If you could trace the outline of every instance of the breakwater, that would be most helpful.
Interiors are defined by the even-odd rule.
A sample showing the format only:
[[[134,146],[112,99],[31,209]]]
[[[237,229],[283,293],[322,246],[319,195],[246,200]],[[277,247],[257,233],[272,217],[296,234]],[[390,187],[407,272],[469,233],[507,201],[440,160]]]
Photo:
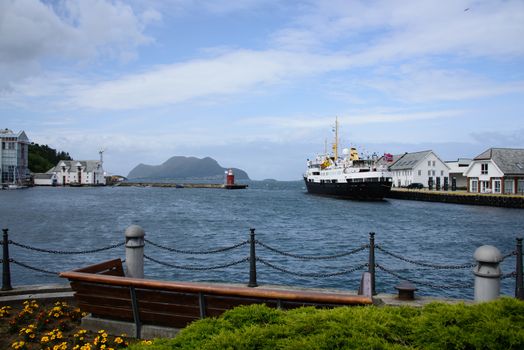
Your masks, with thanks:
[[[422,201],[461,204],[488,206],[511,208],[524,208],[524,196],[520,195],[486,194],[480,194],[470,193],[462,191],[458,192],[437,191],[419,190],[393,189],[387,197],[387,198]]]
[[[115,184],[115,186],[122,187],[150,187],[173,188],[198,188],[221,189],[243,189],[248,187],[248,185],[240,184],[225,184],[203,183],[173,183],[151,182],[122,182]]]

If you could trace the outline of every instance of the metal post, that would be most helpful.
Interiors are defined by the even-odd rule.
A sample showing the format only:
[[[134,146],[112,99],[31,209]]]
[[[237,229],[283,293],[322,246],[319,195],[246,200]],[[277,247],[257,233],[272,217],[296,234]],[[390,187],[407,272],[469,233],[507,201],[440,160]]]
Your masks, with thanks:
[[[519,237],[521,238],[517,238],[516,253],[516,280],[515,293],[515,297],[521,300],[524,300],[524,294],[523,271],[523,265],[522,248],[522,244],[523,238]]]
[[[143,229],[137,225],[131,225],[125,230],[126,244],[125,243],[126,251],[126,268],[127,272],[126,276],[134,278],[144,278],[144,239],[145,233]]]
[[[251,227],[250,232],[250,258],[249,256],[250,267],[249,280],[248,287],[256,287],[258,286],[257,282],[256,269],[256,264],[255,243],[255,229]]]
[[[475,276],[474,289],[474,300],[477,302],[483,302],[497,299],[500,295],[500,282],[502,274],[500,263],[502,260],[502,256],[500,252],[496,247],[489,245],[483,245],[475,250],[474,257],[477,262],[477,266],[474,268],[473,272]]]
[[[9,262],[10,264],[9,253],[9,249],[8,228],[2,229],[3,233],[3,256],[2,263],[3,267],[2,272],[3,272],[2,279],[2,286],[1,290],[4,291],[12,290],[13,289],[11,285],[10,267]]]
[[[371,293],[372,295],[376,295],[375,282],[375,245],[374,237],[375,233],[370,231],[369,236],[369,249],[368,272],[370,273],[371,277]]]

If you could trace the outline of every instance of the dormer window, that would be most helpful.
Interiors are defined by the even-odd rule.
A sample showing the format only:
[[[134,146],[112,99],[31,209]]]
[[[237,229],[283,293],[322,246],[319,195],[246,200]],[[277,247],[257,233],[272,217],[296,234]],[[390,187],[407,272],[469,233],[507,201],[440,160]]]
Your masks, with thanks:
[[[481,174],[486,175],[484,174],[488,174],[488,164],[486,163],[482,164],[481,165]]]

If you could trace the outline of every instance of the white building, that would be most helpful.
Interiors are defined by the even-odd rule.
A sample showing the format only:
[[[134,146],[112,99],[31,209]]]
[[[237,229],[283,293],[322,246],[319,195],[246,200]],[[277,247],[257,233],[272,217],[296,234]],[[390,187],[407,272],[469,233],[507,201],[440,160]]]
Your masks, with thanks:
[[[481,193],[489,193],[524,194],[524,149],[490,148],[473,159],[465,173],[468,183],[468,192]]]
[[[0,171],[1,179],[0,183],[9,184],[16,183],[18,184],[26,182],[30,177],[30,173],[28,167],[28,148],[29,140],[24,131],[16,133],[8,129],[2,129],[0,133],[1,150],[0,151]]]
[[[446,165],[450,168],[449,173],[450,181],[450,185],[454,179],[457,189],[467,189],[467,179],[464,173],[468,168],[472,160],[473,159],[460,158],[456,161],[445,161]]]
[[[413,183],[421,183],[425,187],[429,187],[430,182],[433,187],[438,189],[449,184],[449,168],[432,150],[418,152],[406,153],[400,156],[389,168],[392,173],[394,187],[402,187],[407,186]]]
[[[46,174],[54,174],[56,177],[56,185],[106,185],[105,175],[103,167],[102,156],[100,160],[89,160],[85,161],[65,160],[60,161],[57,166],[49,170]]]
[[[36,186],[55,186],[57,183],[57,179],[56,174],[52,173],[34,173],[33,176],[33,184]]]

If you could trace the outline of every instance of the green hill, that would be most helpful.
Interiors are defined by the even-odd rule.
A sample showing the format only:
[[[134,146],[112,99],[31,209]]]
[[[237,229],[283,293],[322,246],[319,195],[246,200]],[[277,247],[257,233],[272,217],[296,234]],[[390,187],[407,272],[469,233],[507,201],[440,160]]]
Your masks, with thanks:
[[[46,145],[41,145],[34,143],[29,145],[28,159],[28,163],[30,171],[34,173],[42,173],[46,172],[57,164],[61,160],[72,160],[69,153],[62,151],[58,152],[58,151]]]

